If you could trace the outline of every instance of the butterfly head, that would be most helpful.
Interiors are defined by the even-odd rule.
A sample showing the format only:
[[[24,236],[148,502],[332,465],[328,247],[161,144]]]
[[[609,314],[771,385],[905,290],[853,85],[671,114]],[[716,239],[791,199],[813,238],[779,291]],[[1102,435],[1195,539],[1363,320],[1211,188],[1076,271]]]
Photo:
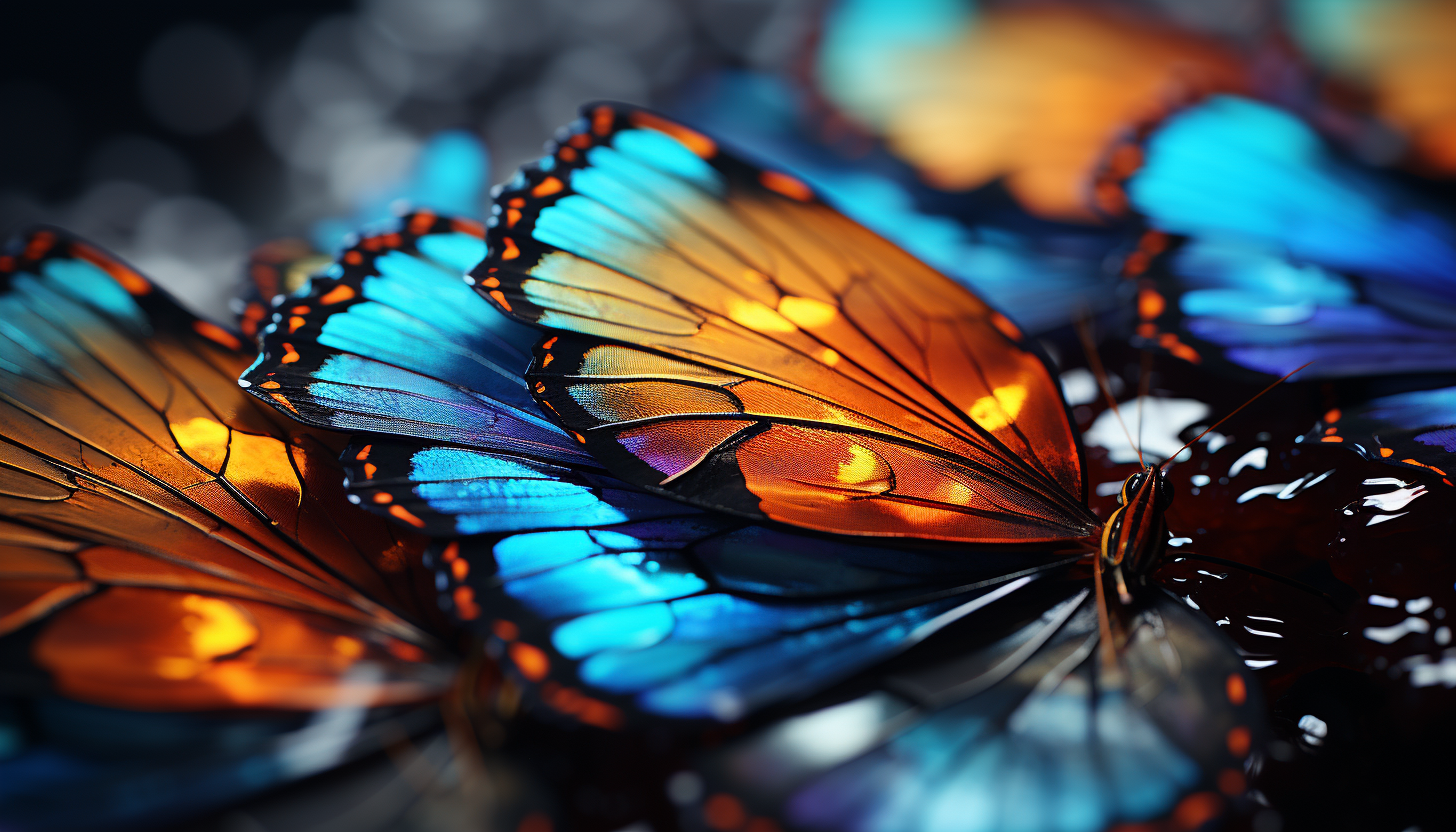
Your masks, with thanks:
[[[1152,570],[1168,536],[1164,514],[1173,501],[1174,491],[1165,471],[1155,465],[1149,465],[1127,478],[1119,495],[1120,508],[1115,510],[1104,526],[1100,551],[1105,563],[1135,575],[1142,575]]]

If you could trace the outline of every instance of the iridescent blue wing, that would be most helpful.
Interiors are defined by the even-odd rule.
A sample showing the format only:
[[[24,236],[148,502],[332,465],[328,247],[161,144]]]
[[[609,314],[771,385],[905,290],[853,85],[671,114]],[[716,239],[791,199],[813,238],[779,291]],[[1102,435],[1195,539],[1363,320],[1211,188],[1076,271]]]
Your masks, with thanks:
[[[425,542],[347,504],[336,459],[344,438],[281,418],[240,391],[234,379],[251,358],[232,331],[193,317],[127,265],[61,232],[41,229],[20,239],[0,257],[0,662],[0,737],[0,814],[20,829],[163,821],[328,768],[435,723],[431,702],[449,685],[454,660],[430,632],[438,620],[432,591],[416,560]],[[321,740],[322,726],[341,709],[351,712],[347,730]]]
[[[1436,473],[1449,486],[1456,471],[1456,388],[1447,387],[1427,390],[1419,390],[1378,397],[1357,405],[1329,410],[1302,439],[1311,442],[1339,443],[1368,459]]]
[[[1127,273],[1154,277],[1156,294],[1140,305],[1146,336],[1188,358],[1192,352],[1221,355],[1240,367],[1279,375],[1312,360],[1310,373],[1328,377],[1450,369],[1456,361],[1456,339],[1450,332],[1456,317],[1456,231],[1447,218],[1414,195],[1335,154],[1313,130],[1285,111],[1244,99],[1218,96],[1170,118],[1151,132],[1140,151],[1143,161],[1125,184],[1128,201],[1155,229],[1189,237],[1186,244],[1173,246],[1149,272],[1149,260],[1162,246],[1137,251],[1129,259]]]
[[[536,528],[592,526],[683,512],[674,503],[642,494],[605,475],[566,433],[544,419],[522,376],[539,333],[505,318],[465,284],[463,275],[485,253],[478,224],[421,212],[403,217],[394,228],[364,238],[310,280],[302,292],[280,299],[261,339],[262,353],[241,378],[249,392],[290,416],[320,426],[364,433],[343,456],[351,500],[430,534],[449,535]]]
[[[711,755],[702,762],[710,796],[685,811],[712,826],[725,815],[777,818],[796,829],[868,832],[879,830],[1095,830],[1172,815],[1179,828],[1196,828],[1224,810],[1228,802],[1217,790],[1241,793],[1251,743],[1256,741],[1261,708],[1242,663],[1208,621],[1161,592],[1125,620],[1126,638],[1119,640],[1119,671],[1111,672],[1099,661],[1097,612],[1086,584],[1046,580],[1032,603],[1002,616],[1018,624],[973,652],[903,662],[831,702],[804,709]]]

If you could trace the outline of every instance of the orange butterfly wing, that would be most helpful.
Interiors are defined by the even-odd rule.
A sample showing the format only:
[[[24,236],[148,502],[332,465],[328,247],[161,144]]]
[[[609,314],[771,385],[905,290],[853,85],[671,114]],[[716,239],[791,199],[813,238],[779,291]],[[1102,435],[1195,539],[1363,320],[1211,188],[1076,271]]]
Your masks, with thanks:
[[[478,289],[507,313],[544,327],[578,333],[544,341],[529,376],[539,401],[615,472],[638,485],[710,507],[836,532],[994,543],[1063,540],[1088,535],[1097,522],[1080,501],[1085,490],[1079,447],[1054,380],[1013,324],[961,287],[823,203],[791,176],[746,165],[700,133],[644,111],[599,104],[540,162],[499,193],[488,258],[472,273]]]
[[[134,709],[187,710],[231,707],[305,709],[418,701],[438,694],[449,681],[449,658],[421,623],[435,615],[426,576],[411,567],[425,544],[345,501],[336,457],[345,437],[291,423],[242,391],[235,381],[250,359],[233,333],[189,315],[128,266],[59,232],[40,230],[0,261],[0,637],[28,639],[30,655],[61,693],[87,702]]]

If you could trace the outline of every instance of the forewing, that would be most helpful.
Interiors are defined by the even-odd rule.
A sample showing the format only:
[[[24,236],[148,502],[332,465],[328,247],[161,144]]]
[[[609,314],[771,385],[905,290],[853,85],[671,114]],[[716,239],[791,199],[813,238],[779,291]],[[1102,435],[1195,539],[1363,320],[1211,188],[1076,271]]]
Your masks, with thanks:
[[[713,507],[845,533],[984,541],[1054,540],[1084,536],[1094,523],[1079,501],[1084,488],[1078,446],[1048,369],[1009,320],[951,281],[829,207],[798,180],[740,162],[698,132],[642,111],[597,104],[538,165],[526,170],[497,197],[500,212],[489,231],[490,255],[472,274],[477,290],[519,320],[584,336],[545,340],[530,375],[535,395],[596,455],[630,482]],[[869,507],[862,513],[846,510],[850,499]]]

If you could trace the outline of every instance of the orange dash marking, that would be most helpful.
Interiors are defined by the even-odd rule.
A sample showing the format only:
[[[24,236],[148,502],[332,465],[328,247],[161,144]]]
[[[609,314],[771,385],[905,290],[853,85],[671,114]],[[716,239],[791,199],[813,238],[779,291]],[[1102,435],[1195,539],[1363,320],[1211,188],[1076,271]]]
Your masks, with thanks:
[[[1321,442],[1332,443],[1342,443],[1344,437],[1328,435],[1321,437]]]
[[[351,286],[344,284],[339,284],[319,298],[319,302],[326,305],[330,305],[350,300],[356,296],[356,292]]]
[[[519,627],[514,623],[510,621],[502,619],[496,619],[492,625],[492,631],[495,636],[506,642],[515,641],[519,636]]]
[[[563,190],[565,186],[560,179],[554,176],[549,176],[532,188],[531,193],[533,197],[541,198],[558,193]]]
[[[415,214],[410,220],[407,227],[408,231],[417,236],[424,235],[434,224],[437,218],[434,213],[426,211],[422,211]]]
[[[295,315],[288,318],[288,331],[291,335],[306,324],[306,319],[301,316]]]
[[[238,338],[215,324],[205,321],[198,320],[193,322],[193,328],[198,334],[232,350],[239,350],[242,345]]]
[[[281,384],[274,380],[270,380],[260,384],[259,387],[263,389],[273,390],[274,389],[281,389]]]
[[[281,404],[290,411],[298,415],[298,411],[284,395],[279,393],[269,393],[270,397]]]
[[[363,256],[358,250],[350,250],[344,254],[342,259],[346,264],[353,265],[360,265],[363,261]]]
[[[459,557],[459,545],[458,541],[451,541],[444,549],[442,555],[442,560],[449,562],[454,560]]]
[[[469,563],[466,559],[456,559],[450,565],[450,569],[452,574],[457,581],[464,581],[469,572]]]
[[[1229,701],[1236,706],[1242,706],[1247,700],[1247,686],[1242,676],[1237,673],[1231,673],[1226,680],[1226,694]]]
[[[391,503],[393,499],[392,495],[386,492],[379,492],[372,496],[372,501],[377,504],[382,505]]]
[[[497,288],[501,285],[499,280],[492,276],[488,276],[480,283],[487,288]]]
[[[1144,320],[1153,320],[1160,316],[1166,310],[1166,302],[1163,296],[1155,290],[1150,288],[1144,288],[1138,294],[1138,316]]]
[[[717,154],[716,143],[705,135],[689,128],[647,112],[637,111],[630,115],[629,120],[635,126],[655,130],[670,136],[701,158],[708,159]]]
[[[1015,324],[1005,316],[999,312],[993,312],[990,318],[991,322],[995,328],[1008,338],[1014,341],[1018,341],[1023,338],[1023,334]]]
[[[389,508],[388,513],[393,517],[417,528],[422,528],[426,525],[424,521],[416,516],[400,505],[394,505]]]
[[[1218,794],[1211,792],[1199,792],[1190,795],[1182,800],[1174,809],[1173,818],[1182,830],[1195,830],[1215,817],[1222,811],[1223,801]]]
[[[370,462],[367,462],[363,465],[366,479],[373,479],[374,476],[378,469],[374,463]]]
[[[576,161],[579,155],[576,149],[568,145],[558,149],[557,155],[562,161],[570,163]]]
[[[356,460],[361,461],[366,460],[372,450],[372,443],[364,446],[356,455]]]
[[[541,344],[541,349],[548,350],[552,349],[559,338],[559,336],[553,336]]]
[[[568,144],[572,147],[579,149],[584,149],[590,145],[592,140],[589,134],[583,133],[579,133],[568,139]]]
[[[490,297],[495,300],[498,304],[508,312],[512,311],[512,308],[506,299],[504,293],[497,289],[489,292]]]
[[[554,355],[550,353],[544,354],[543,360],[541,365],[542,369],[546,368],[554,359]]]
[[[294,363],[300,360],[300,355],[290,343],[284,342],[282,345],[285,351],[285,355],[279,360],[285,364]]]
[[[479,616],[479,607],[475,602],[473,589],[468,586],[458,586],[451,594],[458,614],[462,619],[471,620]]]
[[[523,642],[513,642],[509,648],[509,655],[512,661],[527,679],[534,682],[538,682],[544,679],[550,671],[550,660],[543,651],[533,645]]]
[[[614,114],[612,108],[606,105],[602,105],[595,108],[592,118],[592,131],[599,136],[605,136],[611,131],[614,118]]]
[[[525,207],[525,199],[520,197],[511,198],[507,203],[508,207],[517,208],[521,208]]]
[[[516,208],[508,208],[506,212],[506,224],[508,228],[513,228],[520,220],[522,216],[522,212]]]
[[[1388,458],[1392,456],[1394,452],[1391,448],[1383,447],[1379,449],[1381,457]]]
[[[1230,730],[1226,736],[1226,741],[1229,752],[1235,757],[1242,758],[1248,754],[1251,746],[1252,738],[1249,729],[1243,726],[1237,726]]]
[[[504,250],[499,257],[504,260],[511,260],[520,256],[520,251],[514,242],[510,237],[502,237],[504,245]]]
[[[777,171],[766,170],[760,173],[759,179],[761,184],[768,189],[791,199],[802,202],[810,202],[813,198],[813,192],[806,184],[796,178]]]

